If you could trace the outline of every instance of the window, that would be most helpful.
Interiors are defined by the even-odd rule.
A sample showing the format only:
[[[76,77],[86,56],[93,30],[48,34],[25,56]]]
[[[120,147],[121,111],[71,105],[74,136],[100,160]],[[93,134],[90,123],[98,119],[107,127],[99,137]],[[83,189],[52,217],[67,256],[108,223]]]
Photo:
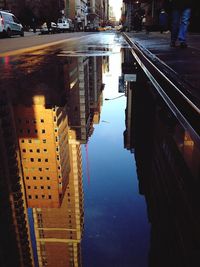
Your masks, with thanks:
[[[40,171],[42,171],[42,168],[37,169]]]
[[[36,178],[37,177],[33,176],[33,180],[36,180]]]
[[[42,129],[42,133],[45,133],[45,129]]]
[[[43,143],[46,143],[46,139],[43,139]]]
[[[48,162],[48,159],[45,159],[45,162]]]
[[[30,139],[29,138],[28,143],[32,143],[32,140]]]
[[[37,149],[36,152],[39,153],[40,153],[40,149]]]
[[[33,131],[36,133],[38,133],[38,130],[36,129]]]
[[[26,149],[22,149],[23,152],[26,152]]]
[[[49,171],[49,168],[45,168],[45,170]]]
[[[38,162],[41,162],[41,158],[38,158]]]
[[[50,180],[50,177],[47,177],[47,180]]]
[[[22,133],[23,133],[23,129],[20,129],[19,132]]]
[[[40,180],[44,179],[42,178],[44,177],[40,177]]]
[[[52,199],[52,196],[50,195],[47,197],[50,199]]]
[[[35,195],[35,199],[38,199],[38,195]]]
[[[32,121],[35,125],[36,124],[36,120],[35,119]]]
[[[39,120],[42,122],[40,123],[44,123],[44,119]]]
[[[51,189],[51,187],[49,186],[46,187],[49,189]]]
[[[22,138],[21,143],[24,143],[24,140]]]
[[[29,177],[27,175],[26,180],[29,180]]]
[[[42,195],[42,199],[45,199],[45,195]]]
[[[32,153],[34,151],[31,149],[28,151]]]
[[[33,162],[34,162],[34,158],[30,158],[30,161]]]
[[[31,186],[28,186],[28,189],[31,189]]]
[[[30,129],[27,129],[27,133],[30,133]]]
[[[30,195],[27,196],[29,197],[27,198],[32,199],[32,196]]]
[[[37,186],[34,186],[34,189],[37,189]]]
[[[44,189],[44,186],[41,186],[41,189]]]

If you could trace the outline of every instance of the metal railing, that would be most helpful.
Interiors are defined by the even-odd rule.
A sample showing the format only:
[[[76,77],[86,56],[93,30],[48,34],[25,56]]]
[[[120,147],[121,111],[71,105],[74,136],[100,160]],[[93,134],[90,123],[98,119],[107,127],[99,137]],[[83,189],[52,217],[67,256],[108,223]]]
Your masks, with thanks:
[[[162,61],[142,46],[137,42],[132,40],[126,33],[122,33],[125,39],[130,46],[132,54],[155,88],[162,98],[179,121],[185,129],[185,130],[189,132],[194,141],[200,145],[200,98],[197,92],[196,95],[194,90],[191,90],[192,86],[185,81],[183,81],[175,71],[174,71]]]

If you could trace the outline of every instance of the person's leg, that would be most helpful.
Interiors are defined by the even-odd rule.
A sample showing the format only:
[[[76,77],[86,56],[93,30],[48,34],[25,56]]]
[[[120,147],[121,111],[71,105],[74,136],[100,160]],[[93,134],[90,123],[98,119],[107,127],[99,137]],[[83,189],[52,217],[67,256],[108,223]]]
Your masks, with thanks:
[[[180,15],[181,15],[179,10],[173,10],[172,13],[172,20],[171,35],[171,46],[175,46],[175,43],[178,37],[179,30],[180,20]]]
[[[188,28],[190,18],[191,14],[191,10],[192,9],[188,8],[184,10],[183,11],[181,17],[181,21],[179,31],[178,38],[181,44],[182,43],[186,44],[186,36]]]

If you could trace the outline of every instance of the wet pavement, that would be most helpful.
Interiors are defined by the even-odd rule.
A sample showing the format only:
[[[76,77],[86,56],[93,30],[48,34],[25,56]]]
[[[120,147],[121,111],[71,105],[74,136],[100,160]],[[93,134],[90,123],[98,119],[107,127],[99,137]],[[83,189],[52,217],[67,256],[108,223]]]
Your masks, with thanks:
[[[123,37],[116,33],[91,34],[89,39],[69,40],[53,46],[1,58],[0,65],[0,153],[1,158],[0,209],[1,240],[0,245],[0,266],[15,266],[82,267],[195,267],[200,265],[200,214],[199,210],[200,168],[200,148],[162,101],[133,57]],[[156,34],[150,34],[148,43],[143,34],[138,34],[135,38],[158,56],[162,56],[162,45],[155,47],[158,38]],[[138,78],[134,81],[127,78],[136,68]],[[171,51],[167,45],[167,39],[164,38],[166,51]]]

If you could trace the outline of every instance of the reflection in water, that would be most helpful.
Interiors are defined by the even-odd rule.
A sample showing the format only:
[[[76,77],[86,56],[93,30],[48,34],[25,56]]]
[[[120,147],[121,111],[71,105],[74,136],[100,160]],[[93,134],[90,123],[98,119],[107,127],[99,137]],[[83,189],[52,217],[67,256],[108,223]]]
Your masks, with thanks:
[[[83,229],[83,201],[81,144],[86,144],[93,130],[93,123],[99,123],[102,100],[102,68],[103,59],[107,62],[106,57],[89,57],[58,58],[54,55],[49,58],[36,57],[33,55],[28,58],[16,59],[17,67],[11,60],[9,69],[3,62],[4,74],[0,94],[1,107],[0,112],[0,129],[1,141],[0,146],[1,160],[1,175],[2,179],[0,184],[1,196],[0,207],[1,211],[0,220],[1,226],[0,259],[0,266],[22,266],[26,267],[33,266],[82,266],[81,259],[81,241]]]
[[[81,240],[83,235],[84,219],[81,145],[85,145],[88,182],[90,182],[90,171],[94,178],[89,185],[85,202],[88,206],[86,217],[89,223],[85,230],[84,250],[86,251],[85,262],[96,262],[95,266],[107,266],[126,267],[135,265],[146,267],[148,243],[148,224],[142,196],[139,199],[131,155],[122,149],[123,145],[119,142],[123,120],[123,98],[116,98],[118,77],[119,76],[127,97],[126,114],[126,129],[124,133],[124,146],[134,154],[136,160],[140,194],[145,196],[149,220],[151,224],[151,236],[148,265],[154,267],[191,267],[200,265],[199,188],[200,165],[199,160],[199,149],[188,133],[181,126],[164,105],[142,73],[127,50],[123,50],[122,54],[114,55],[116,61],[106,56],[92,57],[65,57],[33,55],[13,59],[9,58],[2,62],[4,76],[1,78],[0,101],[0,154],[1,158],[0,169],[0,222],[1,226],[0,259],[0,266],[30,267],[35,266],[78,266],[82,266]],[[100,124],[100,115],[106,117],[93,138],[97,141],[95,145],[91,142],[91,160],[94,165],[89,166],[88,141],[94,130],[94,124]],[[105,88],[108,97],[116,100],[106,102],[102,111],[102,93],[104,86],[102,79],[103,72],[110,81]],[[124,74],[137,74],[137,82],[129,82]],[[122,58],[122,77],[119,70],[114,68],[116,62],[120,64]]]
[[[155,93],[149,82],[145,79],[144,74],[138,72],[137,83],[128,83],[127,90],[126,128],[125,135],[125,147],[129,149],[135,153],[139,183],[140,193],[145,195],[148,210],[148,214],[151,225],[151,242],[149,256],[149,266],[156,267],[191,267],[200,266],[200,218],[199,205],[200,149],[166,107],[162,101]]]

